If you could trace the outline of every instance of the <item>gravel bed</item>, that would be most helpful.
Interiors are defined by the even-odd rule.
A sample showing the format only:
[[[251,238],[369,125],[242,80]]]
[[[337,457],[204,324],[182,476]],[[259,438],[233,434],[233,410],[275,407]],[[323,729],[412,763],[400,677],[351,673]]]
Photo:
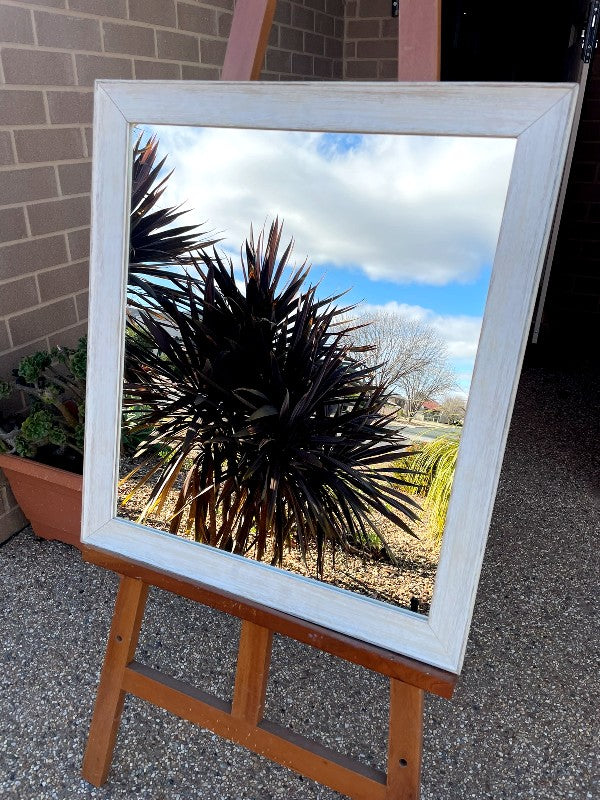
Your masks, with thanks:
[[[600,498],[598,493],[600,421],[591,398],[599,397],[600,380],[583,375],[559,376],[529,369],[522,380],[499,489],[463,673],[452,702],[429,696],[426,703],[422,800],[595,800],[600,796],[598,651],[600,608],[598,588]],[[136,699],[127,698],[109,780],[100,790],[80,780],[81,761],[117,586],[116,576],[83,562],[74,547],[37,540],[28,528],[0,547],[0,797],[4,800],[216,800],[339,800],[339,795]],[[276,638],[266,715],[381,768],[384,764],[388,685],[380,676],[288,640]],[[136,657],[226,698],[231,695],[239,623],[216,612],[167,593],[152,590]]]
[[[397,560],[397,565],[393,565],[386,559],[350,554],[336,547],[335,552],[328,546],[325,553],[322,580],[329,584],[425,614],[429,611],[440,551],[440,547],[434,543],[428,532],[428,514],[422,510],[420,523],[409,523],[416,536],[411,536],[381,514],[373,514],[372,519]],[[297,548],[292,547],[283,554],[283,569],[316,579],[316,547],[309,546],[305,562]],[[146,525],[168,532],[170,519],[175,511],[177,496],[182,482],[179,478],[159,514],[149,515]],[[130,519],[136,519],[147,501],[156,480],[153,476],[146,485],[140,488],[126,504],[120,506],[119,514]],[[132,491],[145,472],[141,470],[120,486],[118,495],[122,498]],[[131,459],[122,459],[120,467],[121,478],[126,478],[137,463]],[[265,562],[270,563],[273,550],[272,546],[267,548]],[[256,557],[253,549],[245,554],[250,558]],[[151,462],[146,469],[150,469],[155,465]]]

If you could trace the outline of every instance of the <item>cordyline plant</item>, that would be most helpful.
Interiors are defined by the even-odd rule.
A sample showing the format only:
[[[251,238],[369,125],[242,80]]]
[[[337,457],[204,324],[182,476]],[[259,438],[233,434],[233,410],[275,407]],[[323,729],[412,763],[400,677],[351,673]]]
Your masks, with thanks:
[[[199,226],[174,224],[189,212],[179,206],[158,206],[172,172],[160,176],[167,158],[165,156],[157,163],[159,141],[155,136],[151,136],[143,143],[143,132],[134,144],[133,153],[130,217],[129,262],[129,285],[134,297],[142,301],[158,280],[162,282],[162,292],[167,291],[167,285],[176,297],[181,295],[179,288],[185,265],[191,263],[190,252],[214,245],[219,239],[204,238]],[[173,269],[177,265],[183,268],[179,271]]]
[[[394,429],[383,408],[387,398],[386,388],[376,384],[373,368],[364,368],[351,344],[349,323],[342,322],[348,309],[334,306],[335,298],[317,300],[315,286],[305,286],[309,267],[294,268],[285,286],[280,286],[293,244],[278,258],[282,226],[275,220],[267,237],[246,241],[243,290],[236,284],[232,263],[225,263],[215,250],[213,257],[203,253],[188,284],[187,308],[183,309],[165,292],[156,291],[148,307],[129,319],[123,407],[134,409],[145,440],[137,454],[143,461],[123,482],[140,470],[148,469],[124,503],[144,484],[153,488],[138,520],[142,522],[152,513],[160,514],[179,478],[176,506],[170,520],[170,531],[192,534],[195,540],[239,554],[251,554],[280,565],[285,547],[297,546],[305,559],[310,544],[316,546],[317,574],[322,575],[325,547],[370,551],[374,533],[393,559],[371,515],[377,512],[412,534],[408,522],[416,519],[417,503],[400,489],[408,481],[392,465],[410,446]],[[169,450],[157,465],[155,452],[162,447]]]

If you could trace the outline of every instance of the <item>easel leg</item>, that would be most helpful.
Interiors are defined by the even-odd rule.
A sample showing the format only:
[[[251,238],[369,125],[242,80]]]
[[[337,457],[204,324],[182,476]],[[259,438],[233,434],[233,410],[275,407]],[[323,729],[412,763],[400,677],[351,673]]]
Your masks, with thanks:
[[[423,725],[423,690],[409,685],[395,679],[390,679],[390,710],[388,752],[387,785],[386,800],[419,800]]]
[[[115,609],[102,670],[86,749],[82,766],[82,774],[85,780],[96,786],[101,786],[105,781],[109,771],[123,707],[125,692],[121,689],[125,667],[132,660],[135,653],[148,592],[148,585],[139,580],[122,576],[117,596]]]
[[[263,715],[271,654],[273,631],[248,621],[243,621],[241,632],[232,709],[233,716],[244,720],[253,725],[259,725]]]

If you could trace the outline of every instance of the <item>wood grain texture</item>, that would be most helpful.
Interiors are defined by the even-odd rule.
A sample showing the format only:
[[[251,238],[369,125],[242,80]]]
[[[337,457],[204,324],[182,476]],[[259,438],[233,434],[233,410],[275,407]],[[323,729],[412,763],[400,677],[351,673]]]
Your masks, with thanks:
[[[258,725],[263,716],[271,656],[273,633],[271,629],[243,620],[241,630],[232,707],[233,716],[244,720],[253,725]]]
[[[260,76],[267,46],[277,0],[238,0],[235,8],[221,75],[222,80],[236,80],[240,81],[257,80]]]
[[[265,756],[314,780],[346,795],[354,800],[386,800],[386,776],[382,773],[285,728],[275,723],[265,722],[256,727],[245,720],[231,715],[229,704],[189,685],[140,664],[132,664],[125,670],[124,681],[125,690],[143,699],[167,709],[181,718],[212,731],[222,737],[241,744],[254,752]]]
[[[390,685],[390,702],[387,769],[387,789],[386,800],[420,800],[420,782],[423,730],[423,691],[391,678]]]
[[[398,81],[440,81],[441,47],[441,0],[399,0],[398,74]]]
[[[101,674],[85,753],[82,766],[82,774],[85,780],[98,787],[105,782],[109,771],[121,717],[125,695],[123,684],[126,667],[133,658],[135,653],[147,597],[148,586],[140,581],[127,577],[121,577],[104,663]]]
[[[451,697],[457,681],[456,675],[350,637],[273,609],[249,602],[221,590],[134,561],[97,548],[84,545],[82,551],[85,560],[96,565],[140,580],[146,583],[206,605],[286,636],[382,674],[393,677],[437,695],[447,698]]]
[[[223,591],[252,607],[269,608],[370,644],[452,672],[460,672],[529,321],[558,189],[577,89],[571,85],[408,84],[234,83],[102,82],[97,83],[96,146],[91,294],[90,361],[86,418],[86,461],[84,483],[83,541],[122,557],[203,585],[207,594]],[[115,515],[122,361],[127,228],[128,122],[160,123],[280,129],[499,137],[510,136],[516,141],[515,157],[496,255],[431,608],[428,618],[315,581],[118,519]]]

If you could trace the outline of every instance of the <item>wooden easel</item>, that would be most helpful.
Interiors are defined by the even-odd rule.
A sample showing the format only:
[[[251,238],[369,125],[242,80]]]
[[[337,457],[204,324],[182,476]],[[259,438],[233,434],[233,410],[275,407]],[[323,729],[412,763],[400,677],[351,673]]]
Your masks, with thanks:
[[[451,698],[457,676],[263,606],[240,599],[222,591],[83,544],[82,551],[85,560],[120,574],[120,583],[82,769],[83,777],[95,786],[103,785],[109,772],[126,693],[134,695],[296,771],[355,800],[419,800],[424,691]],[[390,677],[390,699],[387,774],[371,768],[281,726],[263,719],[273,634],[280,634]],[[177,594],[242,619],[233,699],[229,703],[133,660],[143,619],[148,590],[151,585]],[[258,79],[277,0],[237,0],[222,76],[225,80]],[[401,0],[407,12],[406,30],[422,43],[418,51],[406,45],[406,33],[399,41],[399,74],[407,73],[412,79],[437,79],[438,29],[430,24],[439,17],[439,0],[431,0],[429,13],[423,14],[424,1]],[[429,47],[423,44],[423,30],[428,33]],[[411,8],[417,11],[411,24]]]

